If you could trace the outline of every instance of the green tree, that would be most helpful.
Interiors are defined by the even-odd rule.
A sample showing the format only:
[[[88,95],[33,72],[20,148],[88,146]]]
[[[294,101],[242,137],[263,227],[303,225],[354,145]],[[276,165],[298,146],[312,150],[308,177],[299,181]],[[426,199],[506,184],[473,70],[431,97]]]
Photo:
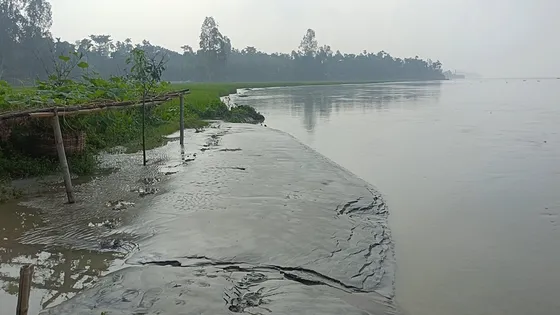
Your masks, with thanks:
[[[145,167],[147,163],[145,135],[146,105],[146,100],[149,95],[154,93],[155,86],[161,81],[162,74],[165,69],[165,57],[161,55],[148,56],[145,51],[139,48],[134,48],[126,62],[131,65],[130,76],[137,88],[142,100],[142,135],[143,157],[143,163]]]
[[[200,53],[202,56],[205,63],[207,78],[210,81],[217,79],[219,80],[223,79],[228,57],[231,51],[231,44],[230,39],[219,31],[218,26],[213,17],[206,17],[202,25],[199,44],[200,46]]]
[[[93,44],[93,48],[95,52],[96,52],[100,55],[106,57],[110,56],[111,52],[115,49],[115,46],[114,46],[110,35],[90,35],[90,38]]]
[[[302,52],[304,56],[313,56],[316,54],[318,47],[318,42],[316,38],[316,34],[314,30],[312,29],[308,29],[300,44],[299,48],[301,52]]]
[[[193,48],[189,45],[185,45],[181,46],[182,51],[183,49],[183,54],[186,55],[190,55],[194,54]]]
[[[242,54],[251,55],[257,54],[257,52],[258,52],[256,48],[252,46],[249,46],[245,48],[241,51]]]
[[[51,36],[49,30],[52,24],[52,19],[51,6],[47,0],[0,0],[0,75],[10,78],[15,77],[28,76],[33,73],[36,73],[40,65],[38,58],[35,56],[44,54],[47,47],[44,39]]]

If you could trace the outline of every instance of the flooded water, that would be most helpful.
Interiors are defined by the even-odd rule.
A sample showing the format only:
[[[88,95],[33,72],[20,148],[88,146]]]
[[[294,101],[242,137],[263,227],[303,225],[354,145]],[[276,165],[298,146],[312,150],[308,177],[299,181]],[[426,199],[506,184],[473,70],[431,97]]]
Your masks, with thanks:
[[[125,260],[132,252],[137,251],[140,241],[150,236],[151,230],[132,234],[130,225],[141,212],[143,202],[156,194],[165,192],[163,185],[181,164],[181,158],[188,158],[171,144],[150,152],[149,167],[141,167],[141,156],[137,154],[106,154],[101,157],[103,169],[98,176],[73,179],[78,202],[73,205],[65,204],[64,185],[59,175],[16,182],[17,187],[25,190],[32,197],[16,202],[0,204],[0,306],[0,315],[14,314],[16,307],[20,266],[33,263],[35,267],[30,302],[30,314],[36,314],[43,309],[63,302],[95,284],[101,277],[125,267]],[[193,141],[192,146],[197,148],[199,144]]]
[[[23,263],[35,263],[41,267],[34,280],[32,295],[33,314],[46,307],[45,314],[144,314],[148,313],[223,314],[239,313],[254,314],[372,314],[389,315],[402,314],[394,298],[394,247],[387,221],[388,209],[382,197],[373,187],[283,132],[260,126],[219,124],[201,133],[189,133],[186,147],[181,149],[176,140],[149,152],[150,167],[141,167],[141,154],[103,156],[105,167],[119,170],[76,186],[77,205],[64,205],[64,192],[29,199],[17,205],[2,205],[2,217],[11,218],[5,226],[17,232],[10,232],[0,247],[7,252],[20,252],[29,247],[35,251],[1,259],[0,268],[11,277],[0,281],[4,288],[0,297],[7,306],[0,314],[12,314],[15,307],[15,288],[18,267]]]
[[[408,313],[416,315],[470,315],[474,314],[543,315],[556,314],[560,308],[560,200],[558,193],[560,186],[560,80],[494,80],[282,88],[247,91],[249,97],[238,99],[238,103],[256,106],[267,118],[267,125],[287,132],[377,187],[387,200],[390,211],[390,225],[396,246],[396,300]]]
[[[109,272],[119,258],[118,253],[105,253],[98,251],[79,249],[73,250],[67,247],[59,246],[55,243],[50,244],[22,243],[22,239],[26,234],[43,227],[48,224],[38,210],[20,206],[14,203],[1,205],[0,258],[0,303],[2,307],[0,314],[11,314],[15,312],[18,291],[19,269],[23,264],[35,264],[33,295],[30,301],[31,314],[35,314],[42,308],[62,302],[71,297],[84,288],[98,280],[103,275]]]

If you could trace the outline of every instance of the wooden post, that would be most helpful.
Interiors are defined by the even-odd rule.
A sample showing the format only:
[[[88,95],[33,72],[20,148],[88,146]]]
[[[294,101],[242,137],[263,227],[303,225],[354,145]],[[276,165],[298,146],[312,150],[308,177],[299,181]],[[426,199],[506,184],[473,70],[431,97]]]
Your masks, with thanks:
[[[16,315],[28,315],[30,292],[32,283],[32,279],[34,267],[33,265],[26,265],[21,267],[20,271],[19,288],[17,306],[16,311]]]
[[[183,146],[184,144],[184,94],[181,94],[180,97],[180,145]]]
[[[146,166],[147,164],[146,151],[145,132],[145,126],[146,106],[146,101],[145,103],[146,98],[146,94],[145,91],[143,95],[142,106],[142,138],[143,158],[143,165]]]
[[[60,124],[57,110],[55,108],[53,119],[53,126],[56,146],[60,164],[63,174],[64,181],[67,195],[68,199],[68,203],[72,204],[76,202],[75,201],[71,179],[67,160],[65,152],[64,146]]]

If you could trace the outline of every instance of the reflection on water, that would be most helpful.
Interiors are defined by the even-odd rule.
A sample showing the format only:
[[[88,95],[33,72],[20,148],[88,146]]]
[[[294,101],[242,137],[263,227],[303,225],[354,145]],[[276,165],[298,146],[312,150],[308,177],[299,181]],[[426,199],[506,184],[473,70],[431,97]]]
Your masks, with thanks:
[[[376,186],[386,197],[390,211],[391,228],[395,240],[397,265],[396,286],[396,300],[412,315],[468,315],[473,314],[546,315],[559,313],[560,303],[557,293],[560,289],[560,203],[557,192],[560,187],[560,133],[557,125],[560,120],[560,80],[520,80],[454,81],[440,83],[396,83],[392,84],[285,88],[249,91],[249,96],[235,101],[241,104],[248,103],[257,107],[267,118],[267,125],[287,132]]]
[[[59,303],[71,297],[84,288],[96,281],[99,277],[108,272],[113,262],[119,255],[112,253],[84,250],[74,250],[52,247],[45,245],[29,245],[21,244],[20,240],[28,233],[48,224],[38,210],[22,207],[12,203],[1,205],[0,215],[2,222],[0,233],[0,303],[2,307],[0,314],[11,314],[15,312],[17,298],[20,267],[26,264],[34,264],[35,266],[30,304],[31,308],[30,313],[35,314],[42,309]]]
[[[119,172],[103,172],[98,176],[87,178],[87,181],[74,180],[77,203],[71,205],[65,204],[64,186],[61,180],[55,178],[31,184],[40,185],[34,192],[40,191],[44,193],[19,203],[0,204],[0,288],[0,315],[11,314],[15,311],[17,300],[16,296],[19,277],[19,270],[22,265],[31,263],[36,265],[34,274],[30,305],[30,314],[36,314],[43,309],[61,303],[87,287],[91,286],[103,275],[123,267],[125,256],[136,248],[136,240],[145,236],[130,233],[127,224],[141,213],[135,210],[134,204],[146,199],[141,196],[140,191],[155,190],[162,179],[159,166],[165,164],[165,147],[158,151],[150,152],[150,163],[148,167],[142,167],[140,154],[126,154],[102,155],[102,166],[108,169],[119,169]]]
[[[358,110],[365,112],[388,110],[389,105],[402,102],[415,102],[421,99],[439,99],[441,83],[439,80],[432,82],[411,82],[405,84],[407,88],[403,89],[401,85],[387,84],[365,85],[351,85],[300,87],[293,87],[277,89],[259,89],[251,91],[251,97],[237,100],[238,103],[247,104],[257,107],[265,113],[281,108],[285,110],[288,105],[291,115],[301,117],[305,128],[309,132],[314,132],[318,119],[328,120],[334,110],[335,114],[341,111]]]

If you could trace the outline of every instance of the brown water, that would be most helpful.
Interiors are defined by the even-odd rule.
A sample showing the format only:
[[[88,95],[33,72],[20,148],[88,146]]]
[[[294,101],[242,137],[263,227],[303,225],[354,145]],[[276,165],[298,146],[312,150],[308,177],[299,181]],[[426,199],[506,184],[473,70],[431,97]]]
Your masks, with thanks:
[[[18,290],[19,272],[20,267],[25,264],[35,264],[33,292],[30,300],[31,314],[35,314],[41,309],[61,302],[73,296],[79,291],[97,281],[99,277],[109,272],[119,258],[117,253],[106,253],[99,251],[72,249],[54,244],[22,244],[21,240],[24,235],[47,225],[39,210],[23,207],[13,203],[0,205],[2,221],[0,235],[0,283],[1,287],[0,296],[0,314],[14,314],[16,307],[16,299]]]
[[[529,80],[498,80],[303,87],[254,90],[247,92],[250,97],[236,100],[241,104],[255,105],[266,117],[268,126],[286,131],[377,187],[389,202],[391,228],[396,245],[396,299],[404,309],[414,315],[469,315],[474,314],[543,315],[556,314],[560,309],[560,199],[560,80]]]

